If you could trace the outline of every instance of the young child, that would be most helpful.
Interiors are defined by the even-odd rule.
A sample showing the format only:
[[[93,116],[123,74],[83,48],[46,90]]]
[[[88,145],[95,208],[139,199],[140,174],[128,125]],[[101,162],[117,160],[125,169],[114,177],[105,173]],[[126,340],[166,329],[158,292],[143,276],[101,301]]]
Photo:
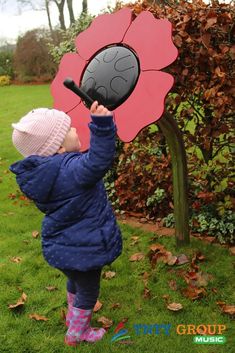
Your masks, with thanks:
[[[66,324],[68,328],[65,338],[65,344],[76,346],[80,341],[94,342],[100,340],[106,331],[102,328],[97,329],[90,327],[92,311],[99,295],[100,279],[102,267],[107,264],[111,264],[122,252],[122,242],[120,230],[116,222],[115,216],[108,200],[102,179],[111,166],[115,153],[115,143],[116,127],[113,121],[112,113],[96,101],[90,107],[91,119],[89,127],[91,133],[89,150],[83,153],[79,153],[80,143],[75,128],[71,128],[70,117],[63,112],[53,109],[40,108],[31,111],[17,123],[12,125],[14,129],[12,137],[15,148],[26,158],[10,166],[10,170],[16,174],[17,183],[24,194],[30,199],[34,201],[36,205],[45,215],[42,225],[42,244],[43,254],[47,262],[52,266],[62,271],[67,277],[67,292],[68,310],[66,318]]]

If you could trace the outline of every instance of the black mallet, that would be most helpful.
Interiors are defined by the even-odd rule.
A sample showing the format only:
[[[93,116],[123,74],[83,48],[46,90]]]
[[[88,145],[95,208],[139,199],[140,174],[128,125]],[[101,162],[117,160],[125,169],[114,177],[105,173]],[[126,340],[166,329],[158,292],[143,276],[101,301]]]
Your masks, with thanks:
[[[76,83],[71,79],[73,78],[68,77],[63,81],[64,86],[72,91],[77,95],[83,99],[88,107],[90,108],[94,101],[89,95],[76,85]]]

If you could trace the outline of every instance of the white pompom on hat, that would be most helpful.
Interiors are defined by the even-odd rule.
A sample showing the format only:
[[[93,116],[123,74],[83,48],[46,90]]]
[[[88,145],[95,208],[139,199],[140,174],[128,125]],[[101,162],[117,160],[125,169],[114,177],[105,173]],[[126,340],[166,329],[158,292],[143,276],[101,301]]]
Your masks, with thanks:
[[[55,109],[41,108],[31,110],[28,114],[21,118],[19,122],[12,124],[13,129],[12,140],[14,145],[19,152],[25,157],[27,157],[31,155],[48,156],[55,154],[61,146],[71,126],[71,120],[69,116],[63,112]]]

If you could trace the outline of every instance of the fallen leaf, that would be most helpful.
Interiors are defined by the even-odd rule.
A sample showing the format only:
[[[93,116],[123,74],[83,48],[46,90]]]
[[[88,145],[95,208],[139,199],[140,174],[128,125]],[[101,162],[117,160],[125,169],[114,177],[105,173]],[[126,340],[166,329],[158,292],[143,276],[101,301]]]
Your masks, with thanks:
[[[177,285],[176,281],[172,279],[172,281],[171,279],[168,283],[170,288],[175,291],[177,290]]]
[[[168,304],[167,307],[169,310],[174,311],[178,311],[182,309],[183,309],[183,308],[182,304],[178,303],[173,303],[175,302]]]
[[[103,278],[108,279],[110,279],[116,276],[116,272],[110,271],[106,271],[105,273],[104,271]]]
[[[220,306],[223,313],[228,314],[233,317],[234,315],[235,317],[235,305],[227,305],[226,303],[222,302],[220,302],[220,301],[216,303]]]
[[[112,309],[116,309],[121,308],[121,304],[119,303],[115,303],[111,305],[110,308]]]
[[[117,342],[118,344],[129,345],[133,344],[134,342],[130,340],[121,340]]]
[[[16,198],[16,194],[13,193],[9,193],[8,196],[8,198],[12,200]]]
[[[168,295],[163,295],[162,297],[165,301],[167,305],[168,305],[170,298],[170,296]]]
[[[171,254],[173,253],[169,252],[166,252],[166,254],[163,258],[163,262],[168,264],[170,266],[174,265],[177,261],[177,257]]]
[[[126,317],[122,319],[121,322],[124,323],[128,322],[129,320],[130,319]]]
[[[182,289],[182,294],[186,297],[192,300],[200,299],[201,298],[206,295],[206,290],[204,288],[200,288],[189,286],[186,288]]]
[[[20,257],[13,257],[9,260],[12,262],[16,263],[20,263],[22,260],[22,258]]]
[[[148,299],[152,298],[151,297],[151,293],[150,290],[146,287],[144,289],[143,298]]]
[[[213,276],[209,274],[205,273],[201,272],[203,271],[198,272],[192,271],[188,271],[184,276],[185,281],[192,286],[200,287],[204,287],[208,285],[208,281],[214,278],[213,277]]]
[[[45,290],[52,291],[58,290],[58,288],[54,286],[49,286],[45,287],[47,289]]]
[[[16,304],[9,304],[8,307],[10,309],[14,309],[22,307],[25,303],[27,299],[27,295],[23,292],[21,296],[18,300]]]
[[[235,256],[235,246],[232,247],[231,248],[230,246],[229,251],[231,255]]]
[[[132,235],[131,240],[134,240],[129,244],[132,246],[138,243],[139,243],[139,236],[133,236]]]
[[[29,318],[32,319],[33,319],[37,321],[48,321],[49,319],[43,316],[39,315],[35,313],[33,314],[29,314]]]
[[[102,307],[103,305],[98,299],[94,307],[93,312],[98,312]]]
[[[138,261],[140,261],[144,259],[145,255],[142,253],[135,253],[137,254],[133,254],[129,259],[131,262]]]
[[[139,236],[133,236],[132,235],[131,240],[138,241],[139,240]]]
[[[200,253],[202,252],[196,252],[196,254],[194,254],[193,258],[192,256],[191,267],[196,271],[200,270],[199,269],[199,266],[195,263],[198,261],[202,261],[206,258]]]
[[[39,231],[35,230],[32,232],[32,237],[34,238],[38,238],[40,234]]]
[[[203,256],[201,252],[196,252],[196,253],[193,258],[192,261],[194,262],[198,260],[199,261],[204,261],[206,259],[204,255]]]
[[[153,244],[149,246],[150,250],[153,252],[163,251],[164,253],[166,250],[166,248],[164,247],[165,246],[158,243],[155,244]]]
[[[66,313],[65,309],[61,309],[60,316],[62,322],[65,322],[66,320]]]
[[[209,281],[214,278],[213,277],[213,276],[209,274],[205,273],[204,273],[201,271],[197,273],[197,278],[195,283],[197,287],[203,287],[207,286]]]
[[[148,280],[148,279],[150,276],[151,275],[147,272],[144,272],[142,275],[143,281],[145,286],[147,286]]]
[[[181,254],[177,256],[176,266],[177,265],[182,265],[189,262],[189,258],[184,254]]]
[[[110,328],[113,324],[113,321],[109,319],[106,317],[103,316],[99,318],[98,317],[97,322],[101,323],[103,328],[106,329]]]

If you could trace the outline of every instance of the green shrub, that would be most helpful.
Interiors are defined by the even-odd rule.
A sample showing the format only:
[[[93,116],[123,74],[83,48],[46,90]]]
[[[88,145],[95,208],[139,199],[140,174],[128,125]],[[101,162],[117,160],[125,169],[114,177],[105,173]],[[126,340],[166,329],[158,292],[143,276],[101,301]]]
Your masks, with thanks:
[[[3,75],[1,76],[0,77],[0,86],[6,86],[10,84],[10,77],[7,75]]]
[[[217,214],[213,214],[210,210],[205,210],[197,214],[196,213],[191,216],[190,223],[190,228],[193,233],[200,233],[201,235],[214,236],[222,244],[228,243],[233,245],[235,242],[235,214],[231,210],[225,211],[221,217]],[[175,225],[174,213],[170,213],[165,217],[163,219],[163,224],[167,227],[173,228]]]
[[[0,76],[6,75],[12,78],[14,77],[13,62],[13,51],[0,51]]]
[[[65,31],[61,31],[62,36],[62,40],[59,45],[55,45],[51,44],[49,45],[50,49],[50,52],[55,62],[55,63],[59,63],[64,54],[75,51],[75,39],[79,33],[83,31],[90,25],[92,20],[95,17],[89,14],[83,13],[82,13],[72,26]]]

